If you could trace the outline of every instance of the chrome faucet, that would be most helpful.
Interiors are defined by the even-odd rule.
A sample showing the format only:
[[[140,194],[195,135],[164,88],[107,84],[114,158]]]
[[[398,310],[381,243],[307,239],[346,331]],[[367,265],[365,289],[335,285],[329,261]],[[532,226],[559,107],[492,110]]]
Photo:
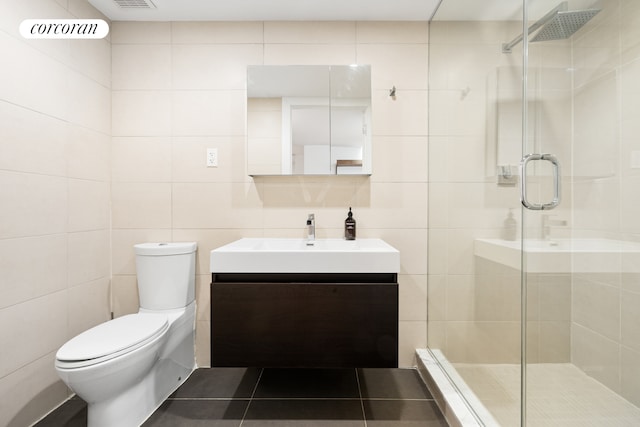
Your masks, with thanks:
[[[555,215],[546,214],[542,214],[542,236],[543,240],[551,240],[551,226],[567,226],[568,222],[565,220],[554,220],[550,218]]]
[[[310,246],[315,244],[315,218],[314,214],[309,214],[306,222],[307,228],[307,240],[306,244]]]

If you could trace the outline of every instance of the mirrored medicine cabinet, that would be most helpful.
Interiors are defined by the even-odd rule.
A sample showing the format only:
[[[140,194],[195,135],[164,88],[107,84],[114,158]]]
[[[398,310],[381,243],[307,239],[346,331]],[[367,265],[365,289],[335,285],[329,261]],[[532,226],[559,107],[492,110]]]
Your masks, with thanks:
[[[293,66],[249,66],[247,70],[247,166],[249,175],[371,175],[371,70],[369,65],[335,65],[327,66],[305,65]]]

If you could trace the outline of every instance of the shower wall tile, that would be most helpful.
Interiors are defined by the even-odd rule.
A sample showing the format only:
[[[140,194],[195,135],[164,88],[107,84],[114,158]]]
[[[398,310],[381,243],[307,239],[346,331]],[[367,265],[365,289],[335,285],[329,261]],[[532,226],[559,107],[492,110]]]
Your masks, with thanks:
[[[445,327],[447,356],[448,361],[452,363],[519,363],[520,357],[520,322],[447,322]]]
[[[637,220],[640,213],[640,202],[637,197],[638,192],[637,190],[640,183],[640,176],[632,176],[625,179],[622,183],[619,190],[620,204],[620,231],[624,233],[629,233],[635,235],[640,234],[640,225]],[[632,271],[636,271],[638,265],[634,266]],[[632,261],[630,265],[635,265]]]
[[[635,405],[640,406],[640,386],[637,379],[640,378],[640,353],[622,346],[621,361],[621,395]]]
[[[509,269],[503,267],[499,275],[482,275],[476,274],[474,278],[472,275],[469,280],[473,281],[474,289],[474,297],[475,313],[474,320],[483,321],[519,321],[521,314],[521,291],[519,271]],[[476,266],[484,261],[476,256]],[[510,275],[509,271],[514,271]],[[501,301],[497,305],[496,301]]]
[[[439,90],[449,90],[457,92],[461,95],[467,88],[470,92],[475,91],[487,95],[488,82],[496,77],[496,64],[505,60],[505,56],[501,51],[498,44],[492,43],[483,43],[481,44],[434,44],[430,52],[430,83],[430,87]]]
[[[431,203],[432,211],[439,211],[446,221],[446,227],[454,229],[486,229],[493,228],[500,229],[509,212],[509,207],[515,210],[513,214],[517,214],[517,204],[508,196],[516,196],[515,192],[512,187],[499,187],[492,183],[458,182],[446,184],[432,184],[430,190],[435,189],[439,203]],[[443,224],[436,222],[436,226]],[[510,201],[512,206],[508,206]]]
[[[572,318],[572,302],[575,292],[572,293],[572,275],[568,274],[560,275],[543,275],[538,282],[538,316],[541,321],[570,322]]]
[[[435,321],[439,321],[446,320],[447,296],[447,283],[448,277],[444,275],[431,275],[428,276],[428,282],[427,286],[428,292],[427,302],[428,306],[427,310],[428,316],[428,323],[430,324]]]
[[[619,14],[620,8],[613,7],[614,2],[608,2],[607,6],[601,17],[596,16],[598,20],[591,22],[576,33],[574,37],[573,48],[574,87],[579,87],[592,81],[616,69],[620,63],[620,47],[621,33],[620,28],[621,18]]]
[[[476,319],[477,315],[477,292],[473,276],[469,275],[449,275],[447,282],[446,293],[446,318],[450,321],[472,321]]]
[[[574,138],[580,142],[580,150],[574,150],[574,172],[576,176],[585,177],[606,177],[616,175],[619,171],[619,140],[620,112],[618,108],[618,76],[612,72],[590,82],[574,92],[575,105],[574,110],[574,120],[581,125],[574,127]]]
[[[573,322],[615,341],[620,341],[620,317],[614,314],[621,312],[621,298],[619,286],[612,286],[607,283],[597,282],[582,276],[580,278],[574,277],[572,312]]]
[[[621,348],[618,343],[573,322],[571,329],[571,349],[572,355],[571,362],[587,374],[616,392],[620,392],[620,364],[619,364]]]
[[[620,155],[621,153],[621,166],[624,176],[640,174],[637,168],[633,168],[630,161],[633,151],[640,151],[640,144],[639,140],[640,132],[640,125],[638,122],[636,113],[640,107],[640,83],[637,77],[640,72],[640,59],[622,66],[619,75],[619,82],[621,102],[620,107],[620,119],[621,123],[620,134],[622,141]]]
[[[431,182],[486,182],[489,176],[493,175],[494,171],[488,172],[487,169],[485,155],[487,149],[486,138],[479,136],[451,136],[435,137],[430,140],[429,144],[431,156],[431,165],[434,169],[430,179]]]
[[[486,120],[487,112],[487,103],[484,91],[466,91],[466,87],[459,90],[434,90],[429,92],[429,103],[439,108],[432,110],[429,121],[432,135],[441,136],[484,136],[486,131],[487,124]],[[461,90],[467,94],[462,97]]]
[[[640,352],[640,313],[638,313],[638,303],[640,303],[640,293],[622,291],[621,300],[621,342],[623,346],[628,347],[636,352]]]
[[[575,180],[572,184],[574,194],[573,203],[574,208],[573,225],[574,229],[584,229],[605,232],[611,230],[618,230],[620,222],[618,207],[621,196],[619,182],[617,177],[609,177],[611,178],[598,179],[583,181]]]
[[[537,362],[533,363],[570,363],[572,351],[571,346],[571,324],[567,321],[542,321],[537,323],[539,328],[538,337]]]
[[[637,24],[637,20],[640,15],[640,4],[633,0],[622,0],[620,4],[621,6],[621,18],[620,25],[622,57],[622,63],[625,64],[640,58],[640,30]]]

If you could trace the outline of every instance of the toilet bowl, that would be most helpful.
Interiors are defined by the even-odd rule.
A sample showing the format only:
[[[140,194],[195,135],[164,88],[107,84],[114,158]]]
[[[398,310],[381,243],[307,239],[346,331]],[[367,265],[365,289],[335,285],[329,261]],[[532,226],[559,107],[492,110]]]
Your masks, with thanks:
[[[136,245],[138,286],[147,288],[140,295],[141,306],[138,313],[120,317],[96,326],[71,339],[59,349],[56,355],[55,368],[59,376],[76,394],[88,403],[88,427],[127,426],[140,426],[172,392],[184,382],[195,368],[194,336],[195,314],[195,243],[184,244],[152,244]]]

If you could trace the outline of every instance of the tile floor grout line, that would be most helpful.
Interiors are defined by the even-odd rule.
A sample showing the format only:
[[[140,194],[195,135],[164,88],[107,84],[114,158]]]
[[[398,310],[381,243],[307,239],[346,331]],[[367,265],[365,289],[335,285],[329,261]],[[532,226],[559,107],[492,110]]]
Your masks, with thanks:
[[[364,424],[364,427],[367,427],[367,422],[364,405],[362,394],[358,372],[358,370],[356,367],[355,372],[356,378],[360,400],[360,404],[362,412]]]
[[[239,427],[243,427],[242,426],[244,422],[250,406],[253,400],[258,387],[260,381],[264,372],[264,368],[261,368],[259,376],[253,389],[246,408],[243,414]]]

